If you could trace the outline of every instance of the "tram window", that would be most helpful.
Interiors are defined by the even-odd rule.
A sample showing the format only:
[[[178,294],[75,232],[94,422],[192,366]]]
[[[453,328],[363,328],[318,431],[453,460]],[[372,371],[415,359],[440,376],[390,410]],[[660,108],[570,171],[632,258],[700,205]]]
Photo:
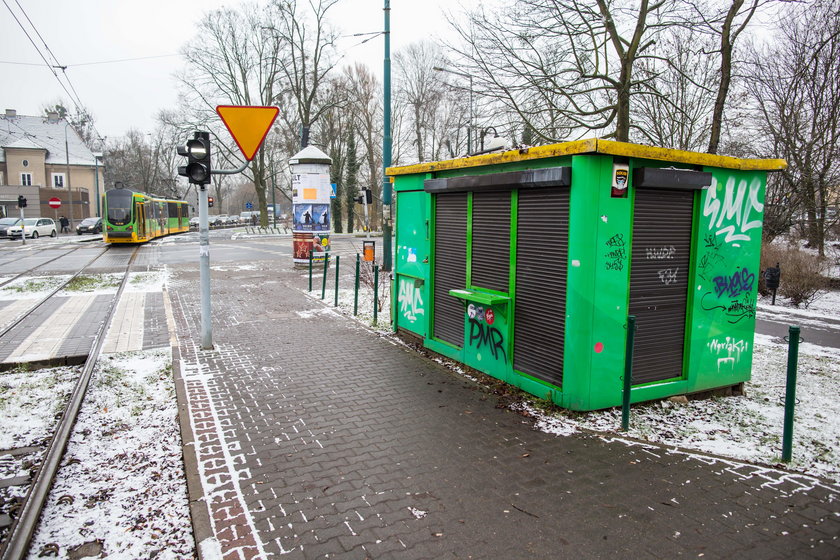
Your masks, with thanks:
[[[123,191],[115,189],[107,194],[107,215],[108,221],[114,225],[124,225],[131,221],[131,213],[132,191]]]

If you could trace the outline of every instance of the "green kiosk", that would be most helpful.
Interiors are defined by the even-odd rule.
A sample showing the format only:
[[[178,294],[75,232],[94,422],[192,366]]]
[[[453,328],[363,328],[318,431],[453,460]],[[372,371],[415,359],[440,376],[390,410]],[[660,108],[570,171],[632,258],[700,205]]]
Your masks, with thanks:
[[[396,231],[392,312],[396,331],[421,339],[425,347],[571,410],[593,410],[621,405],[628,315],[636,316],[631,400],[636,402],[739,385],[750,378],[765,189],[767,172],[784,169],[786,162],[774,159],[743,159],[594,139],[590,139],[387,169],[396,193]]]

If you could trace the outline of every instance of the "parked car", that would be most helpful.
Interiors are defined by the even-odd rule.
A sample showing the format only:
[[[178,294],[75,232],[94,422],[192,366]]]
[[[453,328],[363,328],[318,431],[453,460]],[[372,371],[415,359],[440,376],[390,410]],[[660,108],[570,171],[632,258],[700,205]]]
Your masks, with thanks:
[[[227,217],[226,223],[232,225],[236,225],[240,222],[237,215],[232,215]]]
[[[95,217],[86,218],[76,227],[76,231],[78,235],[85,233],[90,233],[95,234],[102,233],[102,222],[101,218]]]
[[[25,218],[22,223],[8,228],[8,236],[11,238],[20,238],[22,234],[22,230],[25,230],[26,236],[35,239],[42,236],[56,237],[57,233],[56,225],[53,219],[49,218]]]
[[[198,216],[194,216],[189,219],[189,226],[192,227],[198,228],[199,226],[199,218]]]
[[[214,217],[210,217],[211,219],[210,223],[214,226],[221,226],[225,224],[227,219],[227,215],[218,215]]]
[[[9,238],[8,230],[10,227],[19,225],[21,221],[21,218],[8,217],[0,219],[0,238]]]

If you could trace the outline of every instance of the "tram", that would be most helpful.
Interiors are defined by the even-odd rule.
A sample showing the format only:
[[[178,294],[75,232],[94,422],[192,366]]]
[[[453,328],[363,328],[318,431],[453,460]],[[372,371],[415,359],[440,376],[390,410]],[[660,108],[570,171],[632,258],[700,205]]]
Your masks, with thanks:
[[[128,189],[111,189],[102,195],[102,206],[104,210],[103,225],[103,240],[108,243],[143,243],[155,238],[175,233],[185,232],[189,230],[189,210],[188,203],[184,201],[157,198],[146,194]]]

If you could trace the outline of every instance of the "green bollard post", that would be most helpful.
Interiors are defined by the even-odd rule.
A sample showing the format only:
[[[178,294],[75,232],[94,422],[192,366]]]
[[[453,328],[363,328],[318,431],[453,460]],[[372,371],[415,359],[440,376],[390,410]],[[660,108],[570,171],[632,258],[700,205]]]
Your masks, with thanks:
[[[627,322],[627,332],[625,358],[625,366],[623,384],[622,419],[622,424],[621,431],[629,431],[630,407],[630,400],[632,381],[632,369],[634,341],[636,326],[636,316],[630,315]]]
[[[335,268],[335,291],[334,306],[338,307],[339,293],[339,273],[340,259],[340,255],[337,255],[335,261],[336,259]]]
[[[354,301],[354,307],[353,312],[354,316],[358,315],[358,298],[360,278],[360,256],[357,252],[357,255],[355,273]]]
[[[784,424],[782,458],[782,462],[790,462],[792,458],[792,444],[794,417],[796,382],[797,376],[798,348],[800,340],[800,327],[790,325],[788,338],[789,348],[786,387]]]
[[[373,316],[373,321],[374,327],[377,323],[378,307],[378,285],[379,269],[379,265],[374,265],[374,281]]]
[[[329,253],[324,252],[324,266],[322,282],[322,286],[321,299],[323,300],[325,297],[325,292],[327,277],[328,268],[329,260]]]
[[[309,259],[309,287],[308,291],[312,293],[312,276],[313,262],[311,249],[310,248]]]

